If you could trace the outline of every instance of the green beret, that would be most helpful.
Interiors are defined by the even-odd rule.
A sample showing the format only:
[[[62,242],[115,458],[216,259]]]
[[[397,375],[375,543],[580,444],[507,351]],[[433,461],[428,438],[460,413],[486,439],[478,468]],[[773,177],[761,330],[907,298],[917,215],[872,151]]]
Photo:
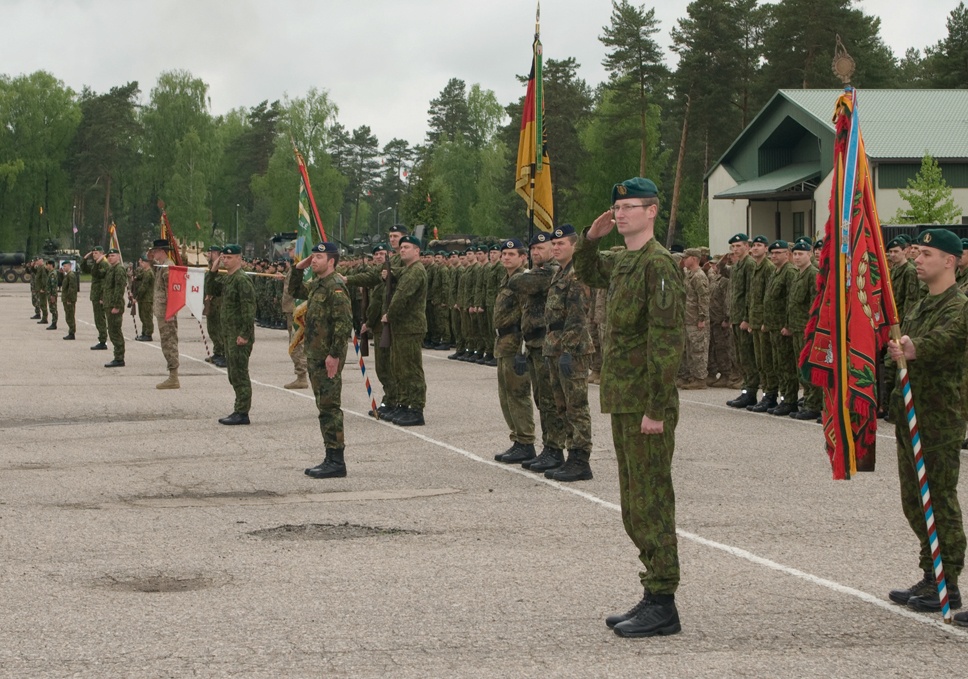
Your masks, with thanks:
[[[413,236],[409,235],[404,235],[399,242],[401,245],[405,243],[409,243],[416,246],[418,248],[422,247],[421,246],[420,240]]]
[[[776,250],[788,250],[790,246],[788,242],[784,240],[777,240],[770,244],[768,250],[772,252]]]
[[[904,244],[902,247],[906,247],[913,244],[914,240],[909,234],[903,233],[896,237],[896,241],[897,240]]]
[[[728,240],[728,244],[732,244],[740,242],[749,242],[749,236],[744,233],[737,233]]]
[[[389,246],[384,243],[377,243],[372,249],[372,254],[376,254],[378,252],[389,252]]]
[[[814,244],[814,250],[818,250],[822,249],[824,241],[822,238],[818,238]]]
[[[400,233],[404,235],[408,235],[409,233],[408,229],[404,225],[400,224],[395,224],[389,228],[388,233]]]
[[[611,194],[612,204],[618,200],[629,198],[652,198],[657,197],[658,193],[655,183],[649,179],[639,177],[635,177],[614,185]]]
[[[968,238],[964,238],[961,240],[962,244],[963,250],[968,250]]]
[[[215,244],[213,244],[209,246],[208,251],[211,252],[221,252],[222,248]]]
[[[551,238],[551,240],[555,240],[567,237],[576,233],[573,225],[569,224],[564,224],[553,231]]]
[[[237,244],[226,244],[222,249],[222,254],[233,255],[241,255],[242,251],[241,246]]]
[[[898,238],[894,238],[886,244],[886,250],[890,250],[894,248],[898,248],[903,249],[905,244]]]
[[[458,257],[462,254],[460,251],[454,250],[449,252],[448,257]]]
[[[115,248],[109,248],[111,249],[107,250],[106,254],[110,255],[111,254],[120,254],[119,250]]]
[[[498,253],[502,249],[500,244],[493,244],[489,246],[488,250],[491,251],[498,251]]]
[[[149,257],[147,255],[143,255],[140,257],[140,261],[147,262],[151,261]]]
[[[799,251],[812,252],[812,244],[804,240],[798,240],[791,248],[794,252]]]
[[[813,242],[811,238],[808,236],[802,236],[798,238],[797,238],[795,242],[804,242],[811,246],[812,246]]]
[[[760,235],[755,237],[754,237],[751,242],[751,243],[755,244],[756,243],[761,243],[765,245],[769,245],[769,243],[765,236]]]
[[[925,246],[935,248],[949,254],[960,257],[963,251],[963,247],[961,241],[954,233],[949,230],[941,228],[936,228],[923,231],[919,236],[917,241],[919,246]]]

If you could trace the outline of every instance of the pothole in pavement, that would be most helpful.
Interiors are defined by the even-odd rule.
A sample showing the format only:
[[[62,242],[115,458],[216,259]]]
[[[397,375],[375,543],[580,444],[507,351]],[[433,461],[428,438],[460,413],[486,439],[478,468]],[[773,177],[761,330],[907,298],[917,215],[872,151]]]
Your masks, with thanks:
[[[267,540],[340,540],[379,536],[406,535],[415,535],[420,533],[415,531],[391,528],[365,526],[346,523],[341,524],[300,524],[292,525],[288,524],[249,532],[249,535]]]
[[[225,584],[230,578],[225,575],[199,574],[170,574],[159,573],[147,575],[134,575],[130,574],[118,575],[107,574],[94,582],[93,586],[120,591],[147,593],[173,593],[203,590]]]

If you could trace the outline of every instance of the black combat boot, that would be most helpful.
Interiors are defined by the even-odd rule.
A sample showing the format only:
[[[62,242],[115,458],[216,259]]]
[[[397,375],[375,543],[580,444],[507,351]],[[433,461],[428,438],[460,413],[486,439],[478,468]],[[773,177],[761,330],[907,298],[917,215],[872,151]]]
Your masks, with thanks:
[[[425,423],[422,409],[415,408],[407,406],[401,413],[394,417],[393,423],[399,426],[405,427],[416,426],[423,426]]]
[[[221,355],[213,356],[213,363],[216,367],[225,368],[227,367],[227,362],[225,358]]]
[[[511,448],[499,461],[510,464],[516,464],[536,459],[536,452],[533,444],[527,444],[516,442]]]
[[[457,351],[453,354],[446,357],[451,360],[461,360],[466,352],[465,348]]]
[[[219,423],[225,425],[247,425],[251,423],[247,413],[242,413],[234,412],[228,416],[218,420]]]
[[[634,616],[613,626],[613,630],[617,635],[628,638],[634,638],[676,634],[681,631],[681,626],[673,595],[647,594],[645,599]]]
[[[48,325],[46,329],[49,330],[56,330],[57,328],[56,322],[53,322],[49,325]]]
[[[568,458],[560,468],[545,471],[545,477],[560,482],[569,482],[592,479],[593,475],[588,460],[590,456],[590,452],[585,450],[569,450]]]
[[[107,350],[107,347],[106,343],[102,342],[98,342],[98,343],[90,347],[91,350]]]
[[[790,414],[790,418],[798,420],[814,420],[819,417],[821,413],[817,411],[801,409]]]
[[[745,408],[756,403],[756,393],[743,389],[737,398],[726,402],[726,404],[731,407],[739,409],[740,408]]]
[[[908,588],[904,589],[891,590],[889,593],[889,599],[895,603],[906,605],[911,598],[936,593],[936,583],[933,573],[924,571],[922,580]]]
[[[66,340],[75,340],[75,335],[73,332],[69,332],[68,335],[65,336],[61,339]]]
[[[778,416],[789,416],[799,410],[798,406],[788,401],[783,401],[776,406],[771,414]]]
[[[777,394],[774,392],[765,394],[761,400],[754,405],[750,405],[746,407],[747,411],[758,413],[762,413],[766,412],[771,408],[775,408],[777,405]]]
[[[561,467],[564,463],[564,454],[562,450],[545,446],[539,456],[533,460],[522,464],[523,467],[537,473],[544,473],[550,470],[555,470]]]
[[[957,614],[953,616],[953,623],[958,626],[964,627],[968,627],[968,612],[963,612]]]
[[[491,354],[485,354],[485,359],[484,364],[490,367],[497,367],[498,363],[495,357]]]
[[[30,320],[37,320],[41,318],[41,316],[39,312],[35,313],[31,318],[30,316]]]
[[[42,319],[37,321],[37,324],[48,324],[48,319],[45,315]]]
[[[646,591],[640,601],[633,606],[630,610],[623,614],[616,614],[606,617],[605,622],[606,626],[610,629],[614,628],[618,624],[627,620],[634,618],[643,607],[646,606],[649,598],[649,593]]]
[[[399,415],[402,414],[405,408],[402,404],[398,404],[386,408],[386,409],[381,416],[381,419],[390,423],[394,423],[394,418]]]
[[[906,605],[915,610],[927,612],[938,612],[942,610],[942,605],[936,585],[930,594],[924,594],[910,597]],[[960,609],[962,605],[962,600],[958,586],[948,583],[947,588],[948,599],[950,608],[954,610]]]
[[[111,362],[104,364],[104,367],[109,368],[124,367],[126,362],[122,359],[115,358]]]
[[[304,470],[305,475],[315,479],[332,478],[338,478],[347,477],[346,468],[344,460],[344,448],[337,449],[327,449],[324,461],[315,467]]]

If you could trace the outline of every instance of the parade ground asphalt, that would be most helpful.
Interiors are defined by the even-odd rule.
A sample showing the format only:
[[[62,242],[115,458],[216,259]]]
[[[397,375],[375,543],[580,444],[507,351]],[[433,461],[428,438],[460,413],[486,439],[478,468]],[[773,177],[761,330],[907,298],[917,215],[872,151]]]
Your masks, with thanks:
[[[963,673],[968,664],[968,629],[942,624],[941,616],[911,612],[887,601],[888,590],[918,581],[917,544],[900,510],[892,425],[881,423],[877,470],[847,482],[833,482],[818,425],[726,408],[732,390],[683,391],[674,465],[682,581],[677,596],[683,631],[676,636],[626,641],[605,628],[604,616],[626,610],[641,597],[638,556],[622,527],[609,420],[598,412],[598,386],[589,387],[594,444],[591,481],[563,485],[492,459],[510,445],[498,402],[495,369],[447,360],[445,352],[423,352],[428,387],[427,426],[405,429],[367,418],[369,403],[352,346],[343,375],[347,478],[316,481],[302,473],[324,456],[312,393],[280,388],[294,377],[284,331],[257,328],[250,368],[254,392],[250,426],[226,427],[216,421],[232,411],[233,393],[224,371],[204,362],[206,347],[196,320],[180,314],[181,390],[154,389],[167,375],[158,342],[135,342],[132,319],[125,315],[126,368],[104,369],[112,352],[88,350],[96,342],[86,284],[79,304],[76,342],[33,322],[27,285],[0,285],[0,605],[0,677],[932,677]]]

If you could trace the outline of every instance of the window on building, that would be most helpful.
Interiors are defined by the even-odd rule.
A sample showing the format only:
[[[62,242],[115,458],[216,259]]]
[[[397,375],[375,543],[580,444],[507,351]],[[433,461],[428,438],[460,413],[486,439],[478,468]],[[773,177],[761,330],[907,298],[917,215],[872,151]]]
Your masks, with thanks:
[[[793,239],[794,241],[803,236],[804,236],[805,218],[805,212],[795,212],[792,214],[793,222]]]

